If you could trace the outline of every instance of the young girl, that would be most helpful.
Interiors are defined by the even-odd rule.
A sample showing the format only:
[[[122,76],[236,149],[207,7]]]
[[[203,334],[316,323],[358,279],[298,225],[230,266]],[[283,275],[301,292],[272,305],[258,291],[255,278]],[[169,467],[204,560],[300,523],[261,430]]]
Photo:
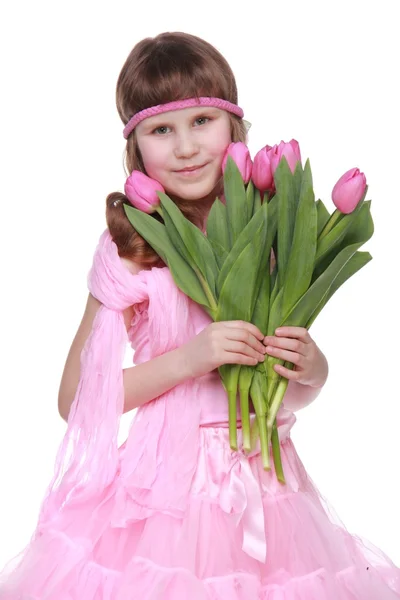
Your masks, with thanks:
[[[237,321],[212,323],[203,310],[178,290],[167,267],[132,227],[123,209],[130,199],[118,191],[107,196],[107,230],[101,235],[88,280],[89,294],[85,313],[68,355],[59,391],[59,412],[69,425],[57,459],[55,475],[41,508],[37,529],[26,549],[6,567],[0,579],[0,599],[71,600],[391,600],[400,598],[400,571],[377,548],[367,548],[330,516],[299,458],[290,437],[296,411],[316,399],[328,376],[327,360],[305,328],[285,327],[268,338],[252,324]],[[227,146],[233,141],[246,141],[246,129],[231,68],[217,50],[199,38],[181,33],[167,33],[137,43],[125,62],[117,83],[117,108],[125,127],[127,171],[140,170],[160,183],[188,218],[203,229],[212,203],[222,188],[221,165]],[[286,485],[278,484],[274,472],[263,471],[258,448],[248,456],[229,448],[227,398],[216,369],[227,362],[255,366],[267,353],[293,362],[295,370],[276,369],[290,380],[284,403],[277,417]],[[117,438],[120,414],[138,408],[126,442],[118,449]],[[135,350],[135,367],[121,369],[127,338]]]

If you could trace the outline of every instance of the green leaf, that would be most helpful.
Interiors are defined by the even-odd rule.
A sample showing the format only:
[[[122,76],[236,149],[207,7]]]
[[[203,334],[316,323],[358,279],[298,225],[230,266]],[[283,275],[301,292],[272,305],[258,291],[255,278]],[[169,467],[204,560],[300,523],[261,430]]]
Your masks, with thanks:
[[[337,248],[347,231],[358,218],[358,216],[365,202],[361,200],[353,212],[342,216],[342,213],[339,214],[339,218],[333,227],[328,233],[318,240],[316,258],[316,266],[318,266],[321,260],[331,251]]]
[[[201,232],[199,228],[190,221],[186,219],[175,203],[164,193],[159,192],[163,212],[163,216],[168,235],[175,247],[187,261],[194,270],[200,272],[215,299],[216,297],[216,281],[219,271],[214,252],[206,236]]]
[[[207,237],[210,243],[216,242],[224,248],[228,253],[230,249],[230,241],[228,228],[227,213],[226,207],[217,197],[212,206],[207,221]]]
[[[282,158],[274,174],[274,178],[276,189],[276,197],[278,204],[278,251],[277,255],[279,287],[282,287],[286,278],[286,271],[289,259],[292,244],[298,200],[296,196],[296,187],[294,178],[285,157]]]
[[[303,295],[285,318],[281,324],[291,326],[300,326],[305,327],[320,303],[323,302],[330,288],[342,270],[350,259],[362,244],[358,243],[349,246],[345,248],[336,256],[328,267],[310,287],[304,295]]]
[[[254,215],[250,221],[242,231],[227,257],[220,271],[217,282],[217,294],[219,294],[230,271],[241,253],[248,244],[254,237],[261,224],[263,223],[268,210],[268,205],[263,205],[262,213],[261,211]]]
[[[256,191],[253,182],[250,180],[247,185],[246,189],[247,207],[247,221],[248,223],[251,219],[253,215],[255,194]]]
[[[231,156],[228,156],[227,162],[223,178],[224,182],[224,193],[226,201],[227,216],[230,238],[230,249],[233,247],[242,231],[247,224],[247,198],[244,183],[242,177],[238,168]]]
[[[295,197],[298,198],[300,193],[302,182],[303,176],[303,172],[304,172],[300,161],[299,160],[296,164],[295,170],[293,176],[295,192]]]
[[[221,269],[226,260],[228,256],[228,252],[216,241],[210,239],[209,241],[213,249],[217,263],[219,269]]]
[[[267,239],[267,247],[271,248],[276,237],[277,231],[278,221],[279,201],[279,197],[275,196],[267,203],[267,216],[268,220]],[[270,254],[270,250],[268,256],[268,258]]]
[[[282,301],[282,314],[286,315],[299,299],[308,289],[312,278],[317,244],[317,213],[314,195],[311,170],[309,160],[307,160],[305,167],[301,185],[292,241],[284,282],[284,289]]]
[[[315,267],[312,281],[315,281],[319,277],[321,273],[325,271],[334,258],[341,250],[350,245],[360,242],[364,243],[372,237],[374,230],[374,225],[370,211],[371,205],[371,201],[365,201],[361,206],[355,218],[352,219],[341,237],[329,252],[328,251]]]
[[[319,304],[306,324],[306,328],[309,329],[316,318],[332,296],[339,288],[346,281],[368,263],[372,258],[371,253],[357,251],[349,260],[345,265],[333,282],[322,301]]]
[[[269,306],[272,306],[279,290],[278,270],[277,259],[277,225],[279,205],[278,207],[279,197],[274,195],[268,204],[268,211],[269,225],[267,235],[267,246],[271,245],[271,249],[274,253],[276,262],[274,267],[270,276],[270,283],[269,287],[270,291],[270,297]],[[268,273],[270,270],[270,265],[268,268]],[[272,244],[271,241],[271,236],[272,238]]]
[[[222,286],[220,293],[216,321],[233,320],[242,320],[250,322],[253,313],[257,295],[256,285],[258,274],[258,266],[264,251],[266,238],[266,229],[263,221],[260,221],[256,232],[239,255],[227,274]]]
[[[251,322],[259,328],[262,333],[267,334],[269,313],[270,278],[268,272],[269,262],[267,262],[267,266],[262,276],[252,318],[251,317]]]
[[[282,323],[282,306],[283,292],[283,288],[280,288],[277,292],[274,297],[271,297],[270,302],[270,307],[268,324],[267,335],[274,335],[276,330]],[[277,285],[277,279],[275,285]]]
[[[277,296],[279,290],[278,289],[277,267],[276,264],[275,266],[271,273],[270,274],[270,285],[269,283],[270,295],[269,305],[271,308]]]
[[[150,215],[125,204],[124,209],[129,220],[135,229],[151,246],[169,268],[176,284],[184,293],[206,309],[209,314],[213,317],[213,310],[196,274],[176,249],[169,238],[165,226]]]
[[[254,197],[253,210],[253,215],[261,208],[262,204],[261,199],[261,195],[260,191],[256,188],[255,189]]]
[[[267,235],[264,255],[261,260],[259,278],[259,289],[252,318],[252,322],[266,335],[268,330],[268,326],[270,306],[271,283],[273,285],[275,279],[270,275],[271,253],[272,244],[276,234],[277,224],[277,202],[274,197],[267,206]]]

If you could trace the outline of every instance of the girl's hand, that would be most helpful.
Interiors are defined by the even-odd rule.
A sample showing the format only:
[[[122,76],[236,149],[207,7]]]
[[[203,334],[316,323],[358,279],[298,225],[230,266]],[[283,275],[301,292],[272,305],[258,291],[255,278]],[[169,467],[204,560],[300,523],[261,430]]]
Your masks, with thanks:
[[[302,327],[284,326],[275,331],[276,336],[266,336],[263,341],[266,346],[266,354],[295,364],[293,370],[288,369],[280,365],[274,365],[274,370],[279,374],[290,380],[314,387],[322,387],[326,381],[328,374],[328,364],[325,356],[311,337],[307,329]]]
[[[242,321],[224,321],[212,323],[191,340],[180,348],[183,354],[189,377],[200,377],[224,364],[255,365],[264,361],[266,349],[262,342],[264,336],[255,325]]]

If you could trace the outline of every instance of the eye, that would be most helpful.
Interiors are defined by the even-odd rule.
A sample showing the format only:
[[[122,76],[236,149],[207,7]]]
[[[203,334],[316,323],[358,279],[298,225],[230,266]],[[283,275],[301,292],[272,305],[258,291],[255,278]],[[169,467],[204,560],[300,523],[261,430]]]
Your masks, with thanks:
[[[198,117],[195,121],[196,123],[200,122],[199,124],[201,125],[206,123],[207,122],[211,120],[209,117],[203,116],[202,117]]]
[[[152,131],[153,134],[160,135],[164,135],[168,132],[166,130],[170,129],[166,126],[160,126],[156,128]]]

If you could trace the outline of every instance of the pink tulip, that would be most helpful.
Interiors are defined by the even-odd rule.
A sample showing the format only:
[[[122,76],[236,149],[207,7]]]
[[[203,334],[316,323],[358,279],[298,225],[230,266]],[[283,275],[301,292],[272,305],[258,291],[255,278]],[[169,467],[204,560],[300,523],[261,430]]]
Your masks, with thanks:
[[[281,141],[279,145],[274,146],[268,151],[272,172],[273,175],[280,162],[284,155],[293,174],[296,167],[297,162],[300,161],[301,163],[301,157],[299,145],[296,140],[293,139],[288,143]]]
[[[249,151],[246,145],[242,142],[234,142],[229,145],[224,156],[222,164],[222,169],[224,173],[228,157],[231,156],[238,168],[241,174],[243,180],[246,185],[249,181],[252,173],[252,163]]]
[[[342,213],[347,214],[353,212],[365,193],[366,183],[366,176],[357,168],[353,168],[342,175],[335,185],[332,191],[332,200],[337,209]]]
[[[273,187],[273,177],[269,153],[272,148],[267,145],[257,153],[254,159],[252,174],[252,180],[255,186],[259,191],[263,192],[271,190]]]
[[[134,170],[125,182],[125,194],[128,198],[131,204],[136,208],[146,213],[150,214],[156,211],[160,203],[157,193],[157,191],[163,192],[165,191],[162,185],[158,182],[152,179],[140,171]]]

